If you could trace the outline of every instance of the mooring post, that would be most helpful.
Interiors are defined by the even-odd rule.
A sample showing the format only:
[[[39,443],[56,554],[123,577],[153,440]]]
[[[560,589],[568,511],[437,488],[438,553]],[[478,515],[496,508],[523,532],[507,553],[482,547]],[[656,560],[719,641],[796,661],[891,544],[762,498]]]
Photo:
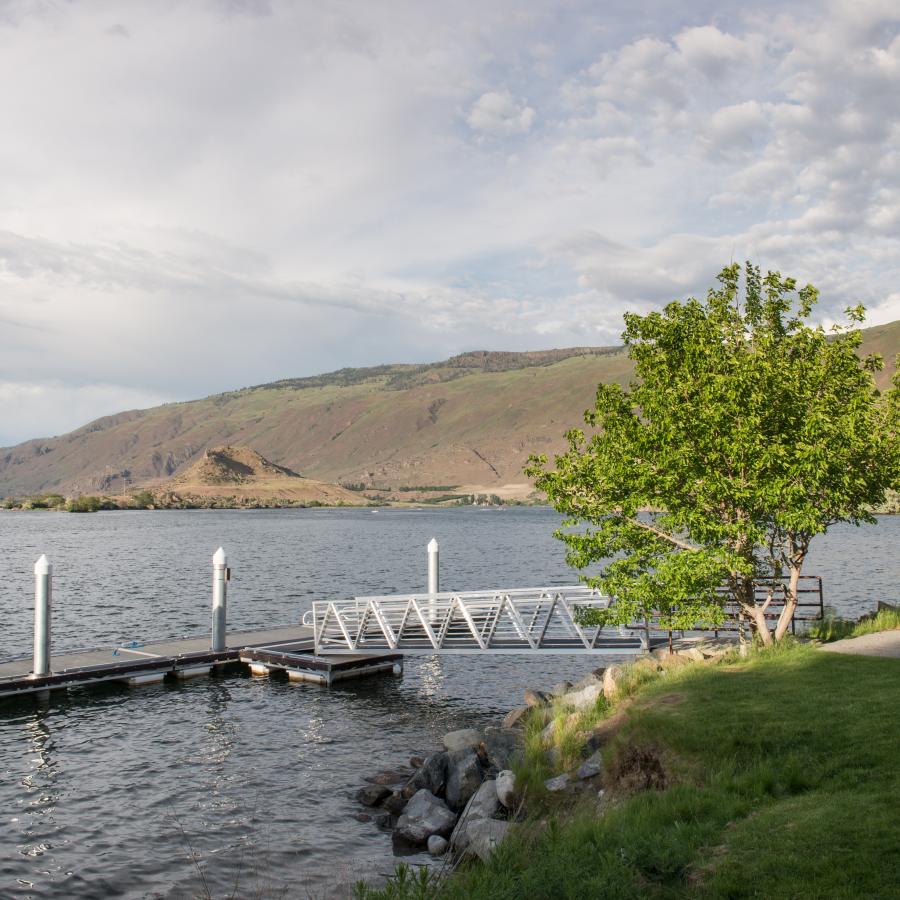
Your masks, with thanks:
[[[428,613],[430,622],[434,622],[437,617],[437,605],[436,600],[433,595],[439,593],[439,545],[436,539],[433,537],[427,546],[427,591],[430,596],[428,607]]]
[[[226,624],[227,582],[228,578],[227,559],[224,549],[220,546],[213,556],[213,588],[212,611],[212,641],[211,650],[216,651],[224,651],[226,647]]]
[[[46,555],[42,555],[36,562],[34,566],[35,580],[35,613],[34,636],[33,676],[42,676],[50,673],[51,617],[52,593],[52,567]]]

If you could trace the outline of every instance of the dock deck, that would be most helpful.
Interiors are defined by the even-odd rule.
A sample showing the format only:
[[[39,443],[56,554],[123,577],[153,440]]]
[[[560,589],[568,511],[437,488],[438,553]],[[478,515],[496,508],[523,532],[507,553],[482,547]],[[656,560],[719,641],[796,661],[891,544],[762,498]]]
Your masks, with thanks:
[[[42,691],[114,681],[137,685],[158,682],[168,675],[184,678],[207,674],[212,667],[232,663],[249,664],[254,674],[263,675],[274,669],[286,671],[291,680],[329,684],[337,680],[391,670],[402,663],[402,655],[380,653],[350,656],[314,655],[313,628],[302,625],[288,625],[263,630],[236,632],[227,636],[225,651],[210,650],[210,635],[142,644],[131,644],[113,648],[90,648],[53,655],[50,660],[50,674],[39,676],[31,675],[32,658],[28,656],[0,663],[0,699]]]

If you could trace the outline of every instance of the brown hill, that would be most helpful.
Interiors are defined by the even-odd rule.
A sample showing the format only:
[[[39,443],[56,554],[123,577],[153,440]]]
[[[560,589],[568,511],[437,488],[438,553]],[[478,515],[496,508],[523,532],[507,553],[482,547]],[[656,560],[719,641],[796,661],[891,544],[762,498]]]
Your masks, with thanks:
[[[0,496],[20,496],[41,491],[85,493],[119,490],[126,479],[134,486],[181,474],[209,448],[225,445],[251,446],[281,466],[324,481],[383,488],[438,487],[466,492],[479,491],[525,496],[531,490],[521,471],[530,453],[561,451],[566,429],[579,425],[600,381],[627,383],[632,375],[631,362],[621,348],[581,348],[530,353],[470,353],[429,365],[394,365],[365,369],[346,369],[327,375],[281,381],[191,401],[109,416],[61,437],[31,440],[0,452]],[[900,321],[866,330],[862,353],[879,352],[890,362],[900,349]],[[889,383],[891,367],[877,376],[882,388]]]
[[[310,503],[358,505],[367,501],[358,495],[336,485],[305,478],[290,469],[271,463],[255,451],[247,447],[224,446],[208,450],[181,474],[157,484],[148,484],[159,498],[168,498],[167,503],[186,501],[191,502],[216,498],[230,498],[238,505],[247,502],[285,501],[296,504]]]

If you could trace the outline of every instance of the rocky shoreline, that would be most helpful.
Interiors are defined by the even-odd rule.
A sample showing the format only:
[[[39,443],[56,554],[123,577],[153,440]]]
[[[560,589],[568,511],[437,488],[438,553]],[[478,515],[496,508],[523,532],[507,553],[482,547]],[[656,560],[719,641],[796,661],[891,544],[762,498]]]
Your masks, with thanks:
[[[511,710],[499,724],[479,729],[469,728],[449,732],[442,738],[442,748],[424,758],[413,756],[402,766],[370,775],[352,797],[366,809],[355,814],[358,821],[369,822],[391,835],[396,856],[426,851],[453,864],[468,856],[486,860],[506,836],[511,824],[525,817],[527,796],[517,787],[514,767],[524,761],[526,719],[537,717],[542,726],[541,741],[550,768],[557,771],[562,764],[552,740],[557,723],[553,711],[564,710],[569,721],[575,721],[583,712],[596,707],[601,697],[612,704],[618,697],[620,682],[629,664],[593,669],[574,683],[563,681],[548,691],[525,689],[523,706]],[[625,714],[620,710],[580,734],[579,764],[544,781],[543,788],[550,793],[591,793],[599,803],[603,803],[605,773],[601,750],[615,735]],[[688,662],[714,661],[736,648],[730,639],[680,641],[670,654],[667,648],[643,659],[661,667]]]

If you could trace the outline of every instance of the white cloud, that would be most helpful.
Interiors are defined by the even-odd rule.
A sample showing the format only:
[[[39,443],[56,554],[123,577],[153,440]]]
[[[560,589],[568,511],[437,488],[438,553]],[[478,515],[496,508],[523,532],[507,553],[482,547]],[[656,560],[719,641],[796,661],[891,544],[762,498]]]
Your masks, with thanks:
[[[821,286],[823,315],[834,315],[848,300],[863,299],[879,322],[900,316],[900,10],[889,0],[778,3],[760,0],[738,6],[700,1],[687,11],[653,2],[557,5],[540,2],[346,4],[201,2],[158,6],[98,3],[0,4],[0,80],[17,88],[0,93],[0,374],[0,444],[69,427],[71,421],[161,397],[185,398],[275,378],[392,360],[437,358],[472,346],[516,349],[617,340],[623,312],[706,290],[721,264],[750,256]]]
[[[516,100],[508,91],[492,91],[482,94],[474,103],[465,119],[472,130],[491,135],[509,136],[526,134],[531,128],[535,118],[535,111],[523,101]]]

